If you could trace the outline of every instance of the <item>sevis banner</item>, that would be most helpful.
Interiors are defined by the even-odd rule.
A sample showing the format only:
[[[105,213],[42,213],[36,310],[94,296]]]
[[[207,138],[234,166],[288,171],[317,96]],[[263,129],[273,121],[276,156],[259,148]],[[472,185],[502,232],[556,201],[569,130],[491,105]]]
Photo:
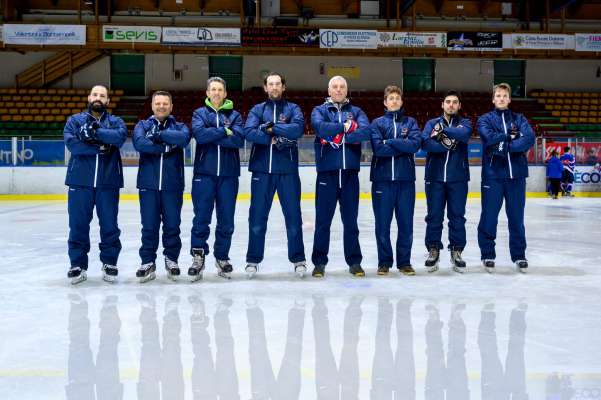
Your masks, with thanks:
[[[146,43],[160,43],[162,28],[160,27],[144,26],[124,26],[104,25],[102,37],[104,42],[123,42]]]

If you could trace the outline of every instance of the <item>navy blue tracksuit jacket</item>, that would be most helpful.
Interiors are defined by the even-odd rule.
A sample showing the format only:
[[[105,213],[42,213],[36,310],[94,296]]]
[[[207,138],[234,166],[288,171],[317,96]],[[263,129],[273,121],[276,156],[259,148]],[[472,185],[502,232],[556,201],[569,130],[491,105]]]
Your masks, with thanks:
[[[177,122],[173,116],[167,117],[164,129],[160,131],[160,137],[155,139],[148,135],[159,122],[155,117],[151,117],[138,122],[134,128],[133,139],[134,148],[140,153],[140,158],[137,179],[137,187],[139,191],[140,210],[142,226],[142,244],[139,252],[142,264],[154,262],[159,243],[159,231],[162,220],[163,226],[162,240],[164,249],[163,255],[173,261],[177,263],[182,246],[180,236],[181,211],[183,200],[183,192],[185,184],[184,173],[184,149],[190,141],[190,133],[188,128],[185,124]]]
[[[362,255],[359,242],[359,231],[357,222],[359,198],[359,182],[358,175],[361,159],[361,143],[370,139],[369,121],[365,113],[358,107],[354,106],[347,101],[342,104],[337,104],[328,99],[324,104],[314,108],[311,117],[311,123],[316,135],[314,146],[317,171],[315,204],[316,210],[316,218],[312,261],[314,265],[327,265],[330,239],[330,229],[337,203],[340,203],[340,212],[343,225],[343,243],[345,260],[348,265],[360,264],[362,260]],[[354,120],[358,125],[356,131],[344,133],[344,123],[349,120]],[[330,143],[334,136],[343,133],[341,144],[337,146]]]
[[[395,214],[398,228],[398,234],[396,244],[396,264],[398,268],[410,265],[411,251],[413,236],[413,221],[415,198],[415,167],[414,154],[419,150],[421,142],[420,131],[415,119],[404,115],[404,110],[388,111],[381,117],[375,119],[371,125],[371,140],[373,151],[371,164],[370,179],[372,183],[372,202],[376,226],[375,232],[378,252],[378,266],[393,267],[393,255],[390,238],[390,229],[393,213]]]
[[[123,175],[121,158],[119,150],[127,138],[127,128],[122,119],[104,112],[98,119],[86,111],[69,117],[64,129],[64,141],[71,154],[68,165],[65,183],[69,188],[68,198],[69,232],[68,246],[71,265],[87,269],[88,265],[88,253],[90,249],[89,228],[95,205],[99,221],[101,241],[99,245],[101,262],[105,264],[116,265],[121,248],[120,233],[117,222],[119,195],[119,189],[123,187]],[[100,125],[96,131],[97,143],[88,143],[80,139],[79,133],[82,127],[95,120]]]
[[[192,196],[194,215],[191,238],[191,249],[203,249],[205,254],[209,254],[209,247],[207,242],[210,232],[210,224],[215,206],[217,220],[215,232],[214,255],[217,260],[229,260],[229,252],[231,245],[231,240],[234,230],[234,216],[239,184],[240,166],[239,150],[244,144],[243,122],[239,113],[233,109],[233,101],[227,100],[216,110],[207,98],[204,106],[198,109],[193,113],[192,124],[193,134],[197,144],[195,154]]]
[[[427,203],[427,207],[425,244],[427,249],[434,247],[440,249],[444,248],[441,240],[442,234],[445,209],[447,209],[449,236],[449,249],[463,251],[466,244],[465,217],[465,211],[468,189],[468,182],[470,178],[468,156],[468,144],[472,131],[471,120],[456,115],[451,117],[448,122],[443,116],[429,120],[425,125],[422,135],[422,148],[427,152],[425,174],[425,188]],[[437,123],[441,123],[448,138],[456,140],[456,147],[452,150],[448,149],[435,139],[430,137],[434,127]]]
[[[483,148],[482,169],[482,211],[478,228],[478,241],[481,253],[481,259],[496,259],[495,243],[498,219],[498,215],[504,200],[508,219],[509,237],[509,245],[512,261],[525,259],[526,241],[525,234],[524,219],[526,180],[528,176],[528,165],[526,153],[533,145],[535,140],[534,133],[527,120],[522,114],[515,113],[508,109],[502,110],[496,109],[479,117],[477,125]],[[516,132],[515,138],[510,137]]]
[[[304,134],[304,117],[299,106],[285,100],[274,101],[270,99],[254,106],[249,112],[244,128],[245,139],[253,144],[248,169],[252,172],[251,191],[251,203],[249,213],[249,241],[246,259],[248,263],[260,263],[263,259],[268,216],[276,190],[285,219],[288,243],[288,257],[290,262],[306,261],[302,233],[302,220],[300,206],[301,188],[298,170],[298,147],[295,141]],[[271,133],[261,127],[270,122],[274,124]],[[285,145],[276,144],[280,137],[287,141]]]

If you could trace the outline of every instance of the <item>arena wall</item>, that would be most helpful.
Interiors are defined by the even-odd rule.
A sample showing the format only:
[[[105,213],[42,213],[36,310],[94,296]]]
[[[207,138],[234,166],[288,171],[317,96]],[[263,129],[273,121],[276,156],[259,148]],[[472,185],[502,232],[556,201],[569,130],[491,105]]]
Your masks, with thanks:
[[[66,167],[2,167],[0,175],[0,194],[62,194],[66,192],[64,181],[66,173]],[[545,192],[545,166],[530,166],[530,177],[527,182],[527,192]],[[314,166],[300,166],[300,174],[303,194],[315,194],[315,185],[316,171]],[[137,167],[124,167],[125,188],[121,192],[133,194],[137,193],[136,185]],[[468,190],[473,193],[480,193],[480,166],[470,167],[471,179]],[[369,177],[369,166],[364,166],[360,173],[360,185],[362,193],[369,193],[371,188]],[[244,166],[240,180],[240,194],[250,194],[250,174]],[[416,171],[416,190],[419,194],[424,192],[424,167],[417,166]],[[192,167],[186,167],[186,192],[190,193],[192,177]]]

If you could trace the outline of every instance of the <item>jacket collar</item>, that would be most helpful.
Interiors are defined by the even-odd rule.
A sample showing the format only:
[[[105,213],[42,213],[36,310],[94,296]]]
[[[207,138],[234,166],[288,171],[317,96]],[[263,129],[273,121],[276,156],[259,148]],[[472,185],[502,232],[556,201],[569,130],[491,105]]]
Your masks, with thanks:
[[[217,109],[215,109],[209,99],[210,98],[205,98],[205,103],[206,107],[216,112],[221,111],[229,111],[233,110],[233,103],[234,102],[229,99],[225,99],[222,105]]]
[[[397,121],[401,120],[404,116],[404,108],[402,107],[398,110],[394,111],[390,111],[386,110],[384,114],[385,117],[392,119],[396,119]]]
[[[169,115],[166,119],[166,126],[172,126],[176,121],[174,116],[173,115]],[[156,120],[158,121],[158,119],[153,115],[148,118],[149,121]]]
[[[339,103],[336,103],[332,101],[331,97],[326,98],[326,99],[324,104],[329,108],[335,108],[336,110],[340,110],[347,106],[348,105],[350,105],[350,100],[346,97],[343,102]]]

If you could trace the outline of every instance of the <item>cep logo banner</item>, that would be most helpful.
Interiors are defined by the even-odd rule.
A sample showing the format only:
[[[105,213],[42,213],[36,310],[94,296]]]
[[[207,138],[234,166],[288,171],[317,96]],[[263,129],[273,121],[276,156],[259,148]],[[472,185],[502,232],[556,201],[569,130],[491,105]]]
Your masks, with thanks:
[[[347,49],[377,49],[378,45],[378,31],[374,30],[360,30],[320,29],[319,33],[320,37],[320,48]]]
[[[3,34],[5,44],[30,45],[86,45],[86,25],[53,25],[37,24],[33,25],[27,24],[5,24]]]
[[[103,42],[123,42],[146,43],[160,43],[162,29],[161,27],[141,26],[104,26],[103,27]]]
[[[189,46],[214,46],[233,47],[241,45],[241,33],[240,28],[213,28],[201,27],[197,28],[183,27],[164,27],[162,33],[162,44]]]

